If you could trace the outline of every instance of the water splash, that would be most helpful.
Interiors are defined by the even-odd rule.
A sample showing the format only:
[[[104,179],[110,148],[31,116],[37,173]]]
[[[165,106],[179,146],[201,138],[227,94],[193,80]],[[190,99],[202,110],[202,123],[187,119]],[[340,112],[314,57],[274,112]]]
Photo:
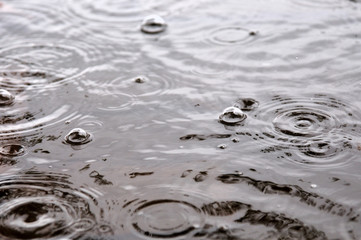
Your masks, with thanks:
[[[94,226],[96,222],[96,218],[90,208],[94,209],[97,203],[94,197],[79,189],[74,188],[69,180],[69,175],[31,171],[27,171],[22,174],[4,177],[0,177],[0,207],[1,211],[0,218],[0,237],[7,239],[49,239],[70,238],[79,237]]]

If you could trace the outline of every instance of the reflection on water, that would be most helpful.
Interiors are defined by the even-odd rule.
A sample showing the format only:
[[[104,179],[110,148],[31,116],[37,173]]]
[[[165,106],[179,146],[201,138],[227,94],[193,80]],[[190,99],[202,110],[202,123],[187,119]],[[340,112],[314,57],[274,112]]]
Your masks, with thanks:
[[[241,3],[235,0],[219,2],[211,0],[189,1],[109,0],[101,1],[79,0],[55,0],[50,3],[44,0],[13,0],[0,2],[0,179],[0,238],[5,240],[24,239],[261,239],[360,239],[360,202],[361,134],[360,75],[361,45],[360,2],[343,0],[279,0],[271,2],[260,0]]]

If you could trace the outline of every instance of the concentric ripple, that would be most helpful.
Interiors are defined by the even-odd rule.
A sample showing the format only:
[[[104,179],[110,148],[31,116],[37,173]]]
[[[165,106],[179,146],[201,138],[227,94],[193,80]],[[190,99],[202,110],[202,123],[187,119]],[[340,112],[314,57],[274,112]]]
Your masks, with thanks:
[[[9,83],[9,88],[14,86],[10,83],[14,81],[18,83],[16,87],[43,89],[53,83],[60,83],[78,77],[89,67],[89,64],[102,58],[99,50],[87,43],[70,41],[57,41],[54,43],[45,42],[42,40],[35,39],[26,41],[15,42],[3,47],[0,51],[0,78],[4,80],[1,87],[8,87],[4,84]]]
[[[89,191],[83,191],[80,189],[74,189],[68,179],[68,175],[29,171],[19,175],[4,177],[0,179],[0,233],[1,239],[68,239],[81,235],[96,224],[94,213],[90,212],[90,208],[96,205],[96,196],[89,195]]]
[[[222,45],[246,44],[255,40],[256,36],[256,34],[254,31],[247,29],[235,26],[231,26],[227,27],[222,27],[214,30],[209,34],[209,38],[208,38],[210,42],[215,44]]]
[[[271,102],[261,105],[259,109],[256,112],[255,117],[262,120],[267,129],[263,129],[266,134],[266,137],[273,139],[281,139],[282,142],[289,142],[293,143],[316,138],[326,137],[330,134],[342,134],[344,126],[356,123],[358,118],[361,116],[361,111],[357,108],[347,103],[337,99],[323,95],[316,95],[309,98],[292,98],[277,96],[273,97]]]
[[[336,126],[336,120],[331,116],[325,112],[321,111],[317,109],[308,108],[304,108],[300,106],[296,106],[290,109],[286,109],[277,113],[277,115],[273,121],[274,128],[279,133],[291,136],[313,137],[328,132]]]
[[[203,226],[205,220],[205,216],[201,208],[201,200],[186,194],[170,194],[166,192],[161,193],[158,189],[149,194],[146,199],[139,199],[132,200],[125,204],[124,208],[129,209],[126,217],[128,227],[138,235],[156,238],[172,238],[189,236],[196,230]],[[155,196],[155,192],[162,195]],[[163,195],[162,199],[158,197]]]
[[[188,202],[168,199],[163,199],[161,200],[151,201],[141,205],[133,212],[132,223],[133,227],[140,233],[147,236],[163,238],[170,238],[185,235],[195,229],[201,222],[197,216],[200,212],[200,210]]]
[[[114,0],[98,1],[85,0],[77,1],[73,1],[69,0],[67,4],[69,13],[76,16],[81,19],[89,20],[93,22],[112,23],[124,23],[137,22],[141,21],[144,16],[143,13],[150,13],[156,11],[159,13],[167,14],[171,12],[182,11],[189,8],[190,6],[194,5],[194,1],[182,1],[182,2],[170,0],[164,1],[157,1],[153,0],[149,1],[130,1],[124,0],[118,1]]]
[[[309,98],[291,98],[275,96],[270,103],[260,106],[254,117],[262,122],[256,122],[258,128],[261,128],[262,134],[256,134],[255,140],[260,140],[267,146],[261,151],[266,153],[273,152],[283,152],[280,158],[285,158],[298,163],[325,166],[330,167],[345,164],[353,159],[354,154],[351,152],[355,145],[353,138],[355,134],[351,127],[357,122],[361,115],[359,109],[345,102],[323,95],[316,95]]]

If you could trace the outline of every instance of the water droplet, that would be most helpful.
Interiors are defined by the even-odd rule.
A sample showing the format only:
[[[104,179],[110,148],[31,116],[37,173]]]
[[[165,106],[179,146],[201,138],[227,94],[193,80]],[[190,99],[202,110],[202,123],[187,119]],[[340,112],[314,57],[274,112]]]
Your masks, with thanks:
[[[222,149],[226,149],[227,147],[227,145],[225,144],[221,144],[217,146],[218,148]]]
[[[232,138],[232,142],[236,143],[240,141],[240,139],[238,138]]]
[[[8,144],[0,147],[0,154],[6,156],[13,157],[23,155],[25,152],[25,147],[21,145],[15,144]]]
[[[134,81],[134,82],[138,83],[142,84],[140,83],[145,83],[148,79],[145,77],[143,76],[139,76],[135,78]]]
[[[161,17],[157,15],[152,15],[145,17],[141,25],[141,31],[145,32],[143,33],[148,33],[153,34],[163,32],[167,27],[167,25],[164,19]]]
[[[73,128],[65,137],[65,142],[72,145],[80,145],[85,144],[91,141],[92,140],[92,136],[87,132],[83,129],[79,128]]]
[[[247,115],[243,113],[244,112],[240,109],[236,107],[227,107],[219,117],[220,122],[227,125],[235,125],[239,124],[244,121],[247,117]]]
[[[15,97],[8,91],[3,89],[0,89],[0,106],[6,106],[11,105],[14,101]]]

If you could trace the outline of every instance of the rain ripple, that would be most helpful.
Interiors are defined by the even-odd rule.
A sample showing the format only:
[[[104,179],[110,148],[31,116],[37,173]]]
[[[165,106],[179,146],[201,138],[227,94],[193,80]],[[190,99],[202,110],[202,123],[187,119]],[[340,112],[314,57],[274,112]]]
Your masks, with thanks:
[[[276,152],[284,152],[279,158],[285,158],[297,163],[317,165],[328,167],[333,167],[341,165],[351,161],[355,155],[351,150],[355,148],[356,142],[356,136],[353,127],[360,117],[361,113],[359,109],[343,101],[326,95],[319,94],[311,97],[297,98],[292,97],[274,96],[272,101],[261,105],[253,116],[253,120],[249,121],[251,127],[254,124],[254,129],[261,129],[261,133],[257,133],[253,134],[239,131],[237,135],[249,135],[255,140],[259,141],[265,148],[261,151],[265,153]]]
[[[98,205],[97,201],[98,195],[87,189],[79,188],[75,188],[69,180],[69,175],[63,174],[49,173],[33,171],[27,171],[17,175],[0,177],[0,235],[2,239],[71,239],[79,237],[96,225],[96,215],[98,211],[94,211]]]
[[[43,90],[51,86],[56,86],[67,81],[73,80],[84,74],[91,64],[103,59],[101,51],[88,43],[65,40],[57,41],[53,44],[49,38],[46,42],[40,39],[31,39],[26,41],[13,42],[2,47],[0,51],[0,78],[2,82],[1,86],[10,88],[14,87],[12,82],[17,82],[16,87],[19,88]]]

